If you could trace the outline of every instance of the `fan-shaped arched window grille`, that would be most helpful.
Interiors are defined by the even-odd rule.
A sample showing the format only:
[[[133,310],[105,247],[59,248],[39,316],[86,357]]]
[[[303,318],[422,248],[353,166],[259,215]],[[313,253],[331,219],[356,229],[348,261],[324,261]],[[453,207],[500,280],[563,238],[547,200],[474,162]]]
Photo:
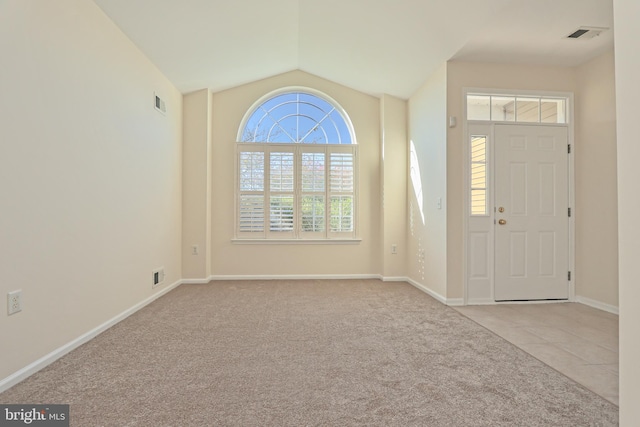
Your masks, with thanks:
[[[265,96],[248,111],[239,130],[237,147],[236,236],[240,239],[319,239],[354,239],[356,235],[357,146],[352,126],[347,114],[337,103],[325,95],[307,89],[289,88]]]
[[[283,93],[273,96],[256,107],[246,122],[240,138],[242,142],[299,143],[328,144],[352,144],[351,127],[341,110],[328,101],[314,94],[296,91]]]

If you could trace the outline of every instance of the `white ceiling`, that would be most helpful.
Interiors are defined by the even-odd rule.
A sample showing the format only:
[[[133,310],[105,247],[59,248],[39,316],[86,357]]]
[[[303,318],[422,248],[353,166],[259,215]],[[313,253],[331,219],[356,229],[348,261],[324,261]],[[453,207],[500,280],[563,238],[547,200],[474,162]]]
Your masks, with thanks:
[[[204,87],[218,91],[292,70],[299,69],[373,95],[385,93],[404,98],[411,96],[434,70],[446,60],[535,63],[575,66],[613,47],[613,23],[612,0],[249,0],[93,0],[184,94]],[[579,26],[610,27],[609,31],[590,41],[564,39]]]

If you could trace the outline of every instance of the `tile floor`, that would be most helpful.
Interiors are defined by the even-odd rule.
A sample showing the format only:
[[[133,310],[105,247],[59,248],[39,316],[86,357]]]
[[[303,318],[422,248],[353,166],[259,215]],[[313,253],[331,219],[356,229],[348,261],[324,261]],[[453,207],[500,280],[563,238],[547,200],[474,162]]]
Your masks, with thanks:
[[[548,304],[503,304],[491,306],[474,306],[454,307],[459,312],[502,337],[577,382],[608,400],[618,405],[618,316],[578,303],[552,303]]]

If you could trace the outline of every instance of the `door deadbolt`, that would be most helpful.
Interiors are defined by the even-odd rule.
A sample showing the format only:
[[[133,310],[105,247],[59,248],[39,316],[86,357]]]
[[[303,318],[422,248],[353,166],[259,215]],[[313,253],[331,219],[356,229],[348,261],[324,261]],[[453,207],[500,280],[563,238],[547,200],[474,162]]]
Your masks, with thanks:
[[[499,207],[498,210],[501,214],[502,213],[505,211],[505,208],[503,207]]]

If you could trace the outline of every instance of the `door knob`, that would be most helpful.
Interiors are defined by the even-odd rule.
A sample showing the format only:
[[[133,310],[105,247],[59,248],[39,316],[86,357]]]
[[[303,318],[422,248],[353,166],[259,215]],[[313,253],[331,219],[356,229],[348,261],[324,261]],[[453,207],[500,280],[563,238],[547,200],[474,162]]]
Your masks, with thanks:
[[[506,220],[502,219],[501,219],[497,222],[501,225],[505,225],[507,222]]]

